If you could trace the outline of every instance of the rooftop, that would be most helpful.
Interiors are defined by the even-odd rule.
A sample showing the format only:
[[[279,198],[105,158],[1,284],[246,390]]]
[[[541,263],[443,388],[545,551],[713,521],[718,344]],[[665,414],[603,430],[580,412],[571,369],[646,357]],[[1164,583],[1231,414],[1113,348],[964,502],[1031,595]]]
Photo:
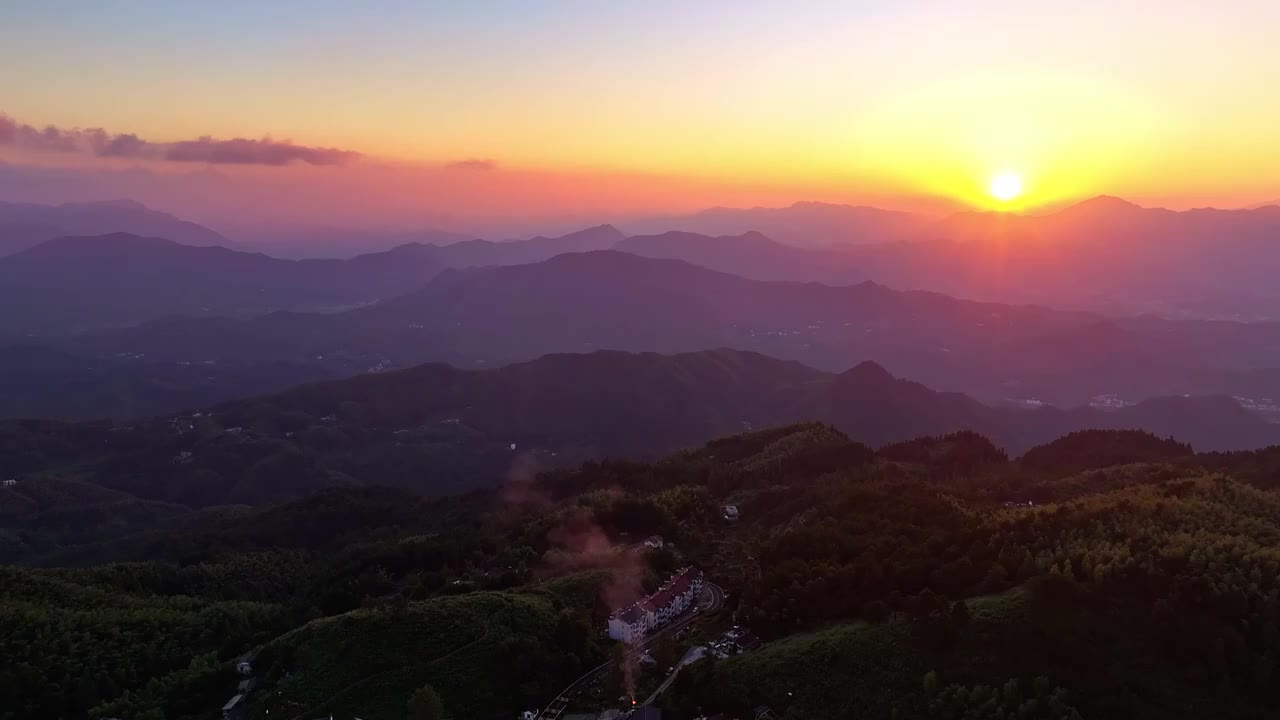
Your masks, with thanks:
[[[631,624],[638,622],[644,618],[644,611],[637,605],[633,605],[617,615],[624,622]]]

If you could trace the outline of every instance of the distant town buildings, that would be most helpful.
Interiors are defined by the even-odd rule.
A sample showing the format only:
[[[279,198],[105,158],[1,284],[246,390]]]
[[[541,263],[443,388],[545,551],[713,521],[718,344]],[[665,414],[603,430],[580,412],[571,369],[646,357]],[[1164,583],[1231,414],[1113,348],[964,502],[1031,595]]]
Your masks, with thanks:
[[[13,487],[17,485],[18,481],[15,479],[9,478],[11,479],[5,479],[2,483],[4,487]]]
[[[615,612],[610,616],[608,628],[609,637],[627,643],[633,642],[678,616],[695,603],[702,587],[703,573],[689,566],[672,577],[653,594]]]
[[[643,545],[645,548],[654,549],[662,549],[665,544],[664,539],[659,535],[652,535],[644,540]]]

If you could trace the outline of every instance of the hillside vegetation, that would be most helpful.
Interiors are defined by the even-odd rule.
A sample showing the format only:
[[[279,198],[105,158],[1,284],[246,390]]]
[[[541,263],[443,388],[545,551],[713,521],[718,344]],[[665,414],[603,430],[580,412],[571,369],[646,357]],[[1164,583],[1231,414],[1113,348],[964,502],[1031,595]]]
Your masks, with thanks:
[[[990,441],[971,432],[928,437],[872,449],[823,424],[806,424],[730,436],[653,462],[601,461],[511,479],[500,488],[430,500],[397,489],[345,486],[272,507],[208,509],[180,526],[156,528],[64,556],[81,568],[3,568],[3,648],[11,662],[0,673],[0,705],[8,717],[212,719],[236,686],[232,662],[252,650],[260,687],[249,703],[253,717],[349,717],[401,720],[409,697],[429,684],[452,718],[500,718],[540,705],[611,653],[601,634],[609,608],[648,590],[680,564],[695,563],[729,594],[728,607],[708,627],[735,619],[767,642],[759,651],[688,667],[660,701],[676,720],[717,712],[748,714],[765,703],[783,718],[1239,718],[1274,718],[1280,650],[1280,518],[1274,452],[1191,455],[1183,447],[1137,433],[1081,433],[1029,453],[1027,462],[1012,461]],[[669,547],[643,553],[627,549],[651,534],[662,534]],[[721,517],[724,503],[740,508],[736,523]],[[35,432],[31,448],[51,441]]]

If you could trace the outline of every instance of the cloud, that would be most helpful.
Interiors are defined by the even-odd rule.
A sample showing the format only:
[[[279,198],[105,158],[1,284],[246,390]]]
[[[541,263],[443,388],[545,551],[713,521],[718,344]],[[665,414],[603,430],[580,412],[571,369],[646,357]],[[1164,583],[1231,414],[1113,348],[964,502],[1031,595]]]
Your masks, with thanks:
[[[296,145],[288,141],[254,140],[239,138],[228,140],[217,140],[206,136],[194,141],[174,142],[163,155],[166,160],[178,162],[198,162],[220,164],[245,164],[279,166],[299,161],[312,165],[344,165],[360,157],[359,153],[333,148],[325,148]]]
[[[120,134],[100,145],[97,150],[98,155],[106,157],[143,157],[153,150],[151,144],[133,134]]]
[[[446,165],[446,169],[457,170],[484,171],[496,170],[497,166],[496,162],[491,159],[483,158],[470,158],[464,160],[452,162]]]
[[[0,144],[16,145],[26,148],[43,151],[73,152],[103,134],[101,130],[63,130],[53,126],[48,126],[42,129],[26,124],[19,123],[10,117],[0,114]]]
[[[154,143],[131,133],[112,135],[101,129],[66,129],[50,126],[40,129],[0,114],[0,144],[38,151],[77,152],[104,157],[121,157],[162,160],[171,162],[219,164],[282,166],[297,162],[313,165],[345,165],[362,157],[357,152],[335,148],[315,147],[295,144],[287,140],[233,138],[222,140],[207,136],[192,140],[169,143]]]

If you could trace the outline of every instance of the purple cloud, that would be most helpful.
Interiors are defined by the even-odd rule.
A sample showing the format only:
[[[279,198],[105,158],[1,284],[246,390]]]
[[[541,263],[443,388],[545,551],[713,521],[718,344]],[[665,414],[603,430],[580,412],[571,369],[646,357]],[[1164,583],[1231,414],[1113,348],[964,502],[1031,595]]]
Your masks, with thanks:
[[[217,140],[207,136],[196,140],[170,144],[164,154],[164,159],[177,162],[198,162],[220,164],[247,164],[279,166],[299,161],[312,165],[344,165],[360,157],[359,153],[339,149],[302,146],[286,141],[239,139]]]
[[[192,140],[169,143],[153,143],[132,133],[112,135],[101,129],[61,129],[54,126],[39,129],[0,114],[0,145],[9,145],[36,151],[82,152],[104,157],[122,157],[156,159],[173,162],[281,166],[296,162],[314,165],[344,165],[359,159],[360,153],[335,148],[313,147],[265,138],[260,140],[240,138],[221,140],[207,136]]]
[[[87,141],[95,131],[65,130],[50,126],[40,129],[28,124],[22,124],[7,116],[0,114],[0,144],[16,145],[38,150],[64,152],[77,150],[82,141]]]
[[[97,147],[96,151],[99,156],[110,157],[144,157],[155,150],[152,145],[134,134],[120,134],[101,143]]]
[[[446,164],[446,169],[457,170],[487,171],[496,169],[497,165],[494,160],[483,158],[471,158],[453,162]]]

